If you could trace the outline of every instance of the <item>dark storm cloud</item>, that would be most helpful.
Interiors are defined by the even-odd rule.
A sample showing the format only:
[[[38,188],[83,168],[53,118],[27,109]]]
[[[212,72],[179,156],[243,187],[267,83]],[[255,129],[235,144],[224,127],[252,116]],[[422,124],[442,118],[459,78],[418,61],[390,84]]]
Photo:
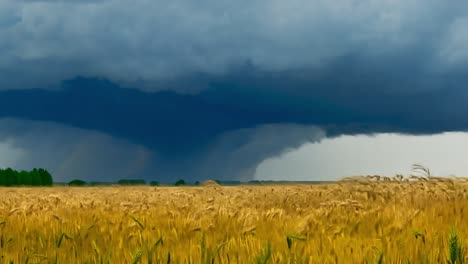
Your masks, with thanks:
[[[213,178],[221,180],[251,180],[259,163],[268,157],[277,155],[290,148],[297,147],[306,142],[316,142],[324,137],[324,132],[318,128],[298,125],[267,125],[249,129],[243,129],[226,133],[216,139],[203,151],[198,152],[197,155],[183,155],[176,158],[170,158],[146,147],[132,143],[125,139],[117,138],[95,131],[75,128],[51,122],[35,121],[27,121],[15,119],[0,119],[0,154],[1,166],[29,170],[35,167],[45,167],[54,175],[54,179],[59,182],[67,182],[76,178],[92,181],[113,181],[132,178],[152,180],[168,183],[172,183],[177,179],[182,178],[191,181]],[[272,140],[277,143],[271,145]]]
[[[182,95],[171,92],[146,93],[135,89],[123,89],[106,80],[78,78],[64,83],[62,89],[54,91],[37,89],[0,91],[0,118],[14,117],[14,121],[2,122],[0,138],[2,142],[11,143],[8,139],[13,139],[13,149],[28,154],[19,158],[20,167],[46,166],[62,180],[69,180],[79,175],[86,178],[96,177],[101,180],[129,177],[141,177],[169,182],[180,176],[190,180],[211,178],[252,180],[257,164],[268,157],[277,155],[288,149],[299,146],[304,143],[317,141],[325,136],[324,131],[312,126],[291,124],[286,120],[280,124],[275,124],[277,117],[267,109],[255,112],[251,110],[228,105],[224,106],[207,100],[200,95]],[[124,169],[130,164],[134,164],[135,153],[144,158],[145,162],[135,169]],[[52,153],[52,155],[44,155],[40,153]],[[20,121],[18,119],[35,121]]]
[[[51,122],[28,121],[11,119],[0,119],[0,158],[2,167],[12,167],[18,169],[30,170],[35,167],[47,168],[54,175],[54,179],[59,182],[68,181],[76,178],[93,181],[112,181],[116,179],[150,177],[155,170],[152,164],[157,160],[152,151],[144,147],[132,144],[124,140],[117,139],[99,132],[69,127]]]
[[[51,145],[46,152],[61,153],[60,157],[73,156],[73,151],[64,142],[76,146],[82,146],[82,158],[69,163],[75,168],[73,175],[81,171],[88,176],[93,169],[102,166],[100,178],[107,179],[123,175],[102,165],[117,163],[123,165],[139,148],[148,152],[147,162],[141,172],[130,175],[169,181],[182,177],[193,180],[211,178],[252,180],[257,165],[264,159],[278,155],[288,149],[295,148],[307,142],[316,142],[326,137],[348,134],[387,132],[422,134],[466,130],[468,126],[468,111],[463,109],[468,93],[460,87],[440,76],[431,76],[431,84],[444,83],[447,87],[434,86],[421,90],[410,90],[411,86],[428,80],[412,80],[395,84],[392,78],[409,74],[403,69],[387,76],[381,74],[376,81],[375,76],[362,74],[357,79],[354,71],[343,71],[357,61],[352,58],[348,58],[339,64],[332,66],[333,70],[318,72],[305,70],[276,73],[261,72],[248,65],[222,78],[205,76],[201,78],[210,87],[196,94],[179,94],[171,91],[153,92],[144,92],[137,89],[123,88],[105,79],[79,78],[63,82],[61,89],[55,90],[32,89],[0,91],[0,118],[11,118],[27,120],[36,120],[37,124],[18,126],[5,125],[3,129],[10,131],[2,139],[14,138],[18,149],[33,153],[27,164],[34,160],[59,168],[61,158],[34,159],[39,152],[32,142],[42,142],[46,146]],[[45,120],[65,127],[50,133],[42,124]],[[464,81],[464,77],[450,76],[455,84]],[[104,143],[98,144],[97,136],[88,136],[97,133]],[[381,91],[373,87],[376,82],[381,83]],[[20,131],[30,131],[22,140]],[[89,138],[95,140],[81,140],[77,143],[76,138]],[[62,169],[62,178],[69,179]],[[131,154],[114,156],[121,152]],[[374,68],[377,72],[384,69]]]
[[[360,56],[374,58],[381,64],[389,63],[382,60],[396,52],[406,52],[410,57],[424,53],[426,63],[416,65],[418,71],[433,72],[446,72],[466,66],[468,54],[465,44],[467,37],[466,31],[468,3],[456,0],[450,4],[437,0],[360,1],[356,0],[332,1],[318,0],[268,1],[258,0],[250,1],[204,0],[195,2],[182,0],[170,1],[139,0],[77,1],[0,1],[0,86],[4,89],[55,86],[62,80],[78,76],[99,76],[135,87],[147,89],[167,89],[165,83],[198,73],[222,76],[230,72],[232,68],[249,61],[258,69],[269,72],[278,72],[301,68],[321,69],[332,64],[341,57],[356,54]]]
[[[99,131],[149,147],[164,155],[175,157],[184,154],[191,154],[205,148],[215,139],[226,132],[272,124],[293,124],[318,125],[328,129],[330,135],[350,133],[397,132],[419,134],[468,129],[468,111],[464,110],[464,103],[468,95],[463,86],[457,86],[468,79],[463,76],[429,76],[430,80],[404,78],[414,73],[394,69],[389,76],[361,73],[358,79],[355,72],[341,71],[355,62],[351,60],[340,66],[333,66],[333,71],[320,73],[318,77],[301,79],[304,72],[265,73],[246,67],[224,78],[213,77],[209,88],[197,94],[179,94],[171,91],[155,92],[143,92],[136,89],[124,88],[104,79],[88,78],[78,78],[64,82],[61,88],[55,91],[38,89],[0,91],[0,117],[9,117],[33,120],[50,121],[80,128]],[[426,90],[410,89],[419,86],[430,83]],[[385,67],[372,69],[376,71],[385,70]],[[396,82],[393,78],[399,78],[401,82]],[[380,85],[378,90],[374,85]]]

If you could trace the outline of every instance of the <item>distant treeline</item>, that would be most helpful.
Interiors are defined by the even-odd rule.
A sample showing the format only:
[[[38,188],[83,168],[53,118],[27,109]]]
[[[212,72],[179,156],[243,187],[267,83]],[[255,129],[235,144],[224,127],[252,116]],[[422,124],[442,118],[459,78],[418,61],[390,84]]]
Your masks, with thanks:
[[[75,179],[67,183],[70,186],[95,186],[110,185],[114,184],[125,185],[145,185],[148,183],[143,179],[122,179],[115,183],[109,182],[87,182],[79,179]],[[155,181],[153,181],[149,183],[151,184],[149,185],[159,185],[159,183]]]
[[[0,169],[0,186],[52,186],[53,182],[52,176],[47,170],[40,168],[39,169],[35,168],[30,171],[17,171],[10,168]]]
[[[161,184],[160,182],[156,181],[150,181],[148,182],[143,179],[122,179],[115,182],[94,182],[96,181],[87,182],[79,179],[75,179],[67,183],[70,186],[99,186],[122,185],[126,186],[130,185],[134,185],[167,186],[198,186],[202,184],[198,181],[192,182],[187,182],[182,179],[180,179],[172,183],[165,182]],[[327,183],[323,181],[283,181],[261,180],[240,181],[232,180],[211,180],[220,185],[226,186],[247,185],[259,185],[282,184],[288,184],[292,183],[299,184],[314,184]]]
[[[123,179],[118,181],[118,184],[123,185],[145,185],[146,183],[146,181],[142,179]]]
[[[115,185],[115,184],[128,186],[129,185],[141,185],[160,186],[160,182],[156,181],[151,181],[147,182],[146,180],[142,179],[122,179],[115,182],[93,182],[95,181],[87,182],[79,179],[75,179],[67,183],[70,186],[104,186]],[[212,180],[221,185],[229,185],[252,184],[263,184],[263,181],[254,180],[247,182],[224,180],[225,181],[217,180]],[[187,182],[183,179],[179,179],[173,183],[164,183],[161,185],[168,186],[172,185],[177,186],[197,186],[202,184],[198,181],[192,182]]]

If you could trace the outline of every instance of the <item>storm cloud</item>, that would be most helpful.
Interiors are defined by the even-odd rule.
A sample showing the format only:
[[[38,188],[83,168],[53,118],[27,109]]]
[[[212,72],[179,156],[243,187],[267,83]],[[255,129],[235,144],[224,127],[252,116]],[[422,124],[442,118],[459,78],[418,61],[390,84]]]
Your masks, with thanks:
[[[0,87],[11,89],[52,86],[78,75],[104,77],[116,82],[130,83],[148,89],[167,89],[166,83],[195,74],[223,75],[248,61],[264,72],[278,72],[305,68],[318,70],[331,65],[343,56],[357,55],[380,64],[393,63],[386,60],[394,56],[408,56],[416,72],[443,73],[464,67],[468,60],[468,53],[465,45],[468,3],[457,1],[450,4],[436,0],[405,0],[367,1],[347,0],[333,2],[321,0],[310,1],[296,0],[285,2],[280,0],[231,1],[204,0],[196,2],[181,0],[167,2],[150,0],[130,1],[125,0],[77,1],[1,1],[0,6],[0,50],[2,54],[0,61],[1,78]]]
[[[175,179],[182,178],[191,181],[213,178],[226,181],[233,180],[249,181],[253,179],[257,165],[270,156],[276,156],[291,148],[298,147],[307,142],[316,142],[324,138],[324,131],[318,128],[293,125],[271,125],[248,129],[244,129],[223,134],[211,143],[206,150],[191,156],[183,155],[176,158],[170,158],[144,146],[131,143],[127,140],[117,138],[95,131],[75,128],[51,122],[17,120],[18,119],[0,119],[0,157],[3,167],[13,167],[19,169],[29,170],[35,167],[45,167],[53,173],[55,181],[64,182],[77,178],[89,181],[99,181],[110,182],[120,179],[138,179],[155,180],[171,184]]]
[[[278,1],[224,1],[204,0],[195,2],[178,0],[169,2],[148,0],[56,1],[0,1],[0,117],[26,127],[47,127],[56,132],[54,136],[29,134],[23,137],[4,124],[0,146],[15,153],[6,163],[27,164],[48,163],[56,172],[62,161],[58,156],[47,160],[15,157],[36,156],[33,142],[40,141],[55,147],[57,153],[73,153],[75,138],[90,138],[97,149],[83,147],[83,153],[95,153],[102,164],[117,162],[124,165],[117,170],[103,165],[103,179],[120,176],[172,179],[176,177],[195,179],[252,179],[256,166],[265,160],[308,142],[317,142],[326,137],[381,133],[431,134],[452,131],[467,131],[468,113],[466,109],[468,74],[468,3],[461,1],[449,3],[433,0],[408,0]],[[121,173],[134,156],[144,155],[144,166],[131,175]],[[98,163],[76,159],[72,168],[88,175]],[[58,172],[62,180],[77,175]]]

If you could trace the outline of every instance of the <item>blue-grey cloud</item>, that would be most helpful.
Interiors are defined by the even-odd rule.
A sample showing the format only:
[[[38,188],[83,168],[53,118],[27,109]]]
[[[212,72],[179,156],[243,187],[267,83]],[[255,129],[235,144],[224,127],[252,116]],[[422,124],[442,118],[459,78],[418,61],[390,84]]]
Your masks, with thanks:
[[[249,129],[242,129],[221,134],[208,145],[204,151],[200,151],[195,155],[182,155],[176,158],[161,154],[156,150],[130,142],[124,139],[107,135],[96,131],[71,127],[52,122],[19,120],[15,119],[0,119],[0,149],[1,167],[13,167],[17,169],[29,170],[35,167],[46,167],[54,176],[55,181],[66,182],[77,178],[89,181],[104,181],[111,182],[120,179],[138,179],[155,180],[167,183],[171,183],[180,178],[192,181],[213,178],[221,180],[240,180],[245,181],[252,180],[255,173],[256,166],[266,158],[278,155],[291,148],[298,147],[307,142],[317,142],[325,136],[324,131],[315,127],[286,124],[261,126]],[[271,145],[272,140],[277,143]]]
[[[69,127],[51,122],[29,121],[13,119],[0,119],[0,147],[1,167],[12,167],[18,169],[30,170],[35,167],[43,167],[51,171],[54,176],[55,181],[62,182],[78,178],[91,181],[112,181],[123,178],[150,178],[155,170],[153,165],[157,158],[152,151],[144,147],[99,132]]]
[[[104,79],[78,78],[64,82],[60,90],[33,89],[0,91],[0,117],[51,122],[108,135],[112,139],[121,140],[148,150],[156,158],[151,159],[149,168],[142,173],[148,178],[155,174],[158,179],[170,181],[178,177],[190,179],[203,179],[216,177],[222,179],[252,179],[256,167],[261,161],[307,142],[316,142],[327,136],[331,137],[344,134],[388,132],[423,134],[466,130],[468,126],[468,111],[464,110],[463,103],[468,93],[458,86],[420,91],[398,90],[386,94],[372,88],[373,79],[352,80],[352,74],[342,74],[337,81],[334,74],[324,72],[319,79],[297,80],[301,72],[288,72],[280,74],[266,74],[247,67],[223,78],[213,77],[210,88],[197,94],[180,94],[168,91],[151,93],[122,87]],[[45,134],[37,141],[54,142],[58,135]],[[360,89],[350,91],[346,89],[348,85],[359,85]],[[103,151],[120,152],[107,144]],[[295,88],[287,90],[282,88],[288,84]],[[93,155],[93,151],[89,149],[86,156]],[[31,146],[19,149],[27,150],[35,147]],[[75,166],[85,162],[76,160]],[[16,132],[9,134],[17,138]],[[123,146],[120,151],[127,152]],[[310,90],[311,85],[317,89]]]
[[[88,76],[99,76],[121,83],[131,83],[133,87],[148,89],[167,89],[165,83],[198,73],[216,75],[226,74],[234,67],[248,61],[262,71],[273,72],[301,68],[323,69],[342,57],[356,54],[383,63],[383,59],[404,53],[420,62],[413,64],[414,70],[422,73],[445,72],[463,68],[468,60],[467,50],[465,46],[468,3],[457,1],[450,4],[437,0],[360,1],[350,0],[335,2],[321,0],[267,1],[260,0],[239,2],[206,0],[196,2],[181,0],[167,2],[150,0],[131,1],[121,0],[97,1],[78,1],[1,1],[0,6],[0,50],[2,54],[0,61],[0,88],[10,88],[58,85],[60,81],[79,75]],[[423,62],[417,56],[424,56]]]

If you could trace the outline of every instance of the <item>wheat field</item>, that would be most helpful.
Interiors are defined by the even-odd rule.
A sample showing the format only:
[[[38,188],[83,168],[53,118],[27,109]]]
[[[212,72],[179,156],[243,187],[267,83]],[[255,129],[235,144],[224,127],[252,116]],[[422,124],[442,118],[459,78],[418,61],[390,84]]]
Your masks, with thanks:
[[[0,188],[0,263],[448,263],[453,257],[453,247],[457,247],[459,251],[456,263],[467,261],[468,233],[468,182],[457,180],[391,181],[379,182],[357,179],[327,184],[304,185],[220,186],[198,187],[155,187],[143,186],[19,188]]]

